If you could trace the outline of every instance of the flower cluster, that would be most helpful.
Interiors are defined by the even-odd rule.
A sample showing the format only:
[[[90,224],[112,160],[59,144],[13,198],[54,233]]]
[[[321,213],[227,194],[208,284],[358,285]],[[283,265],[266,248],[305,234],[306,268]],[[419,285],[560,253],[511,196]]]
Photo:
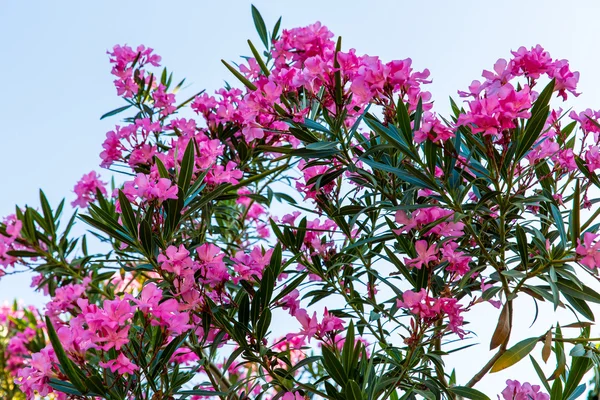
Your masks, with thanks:
[[[596,217],[581,223],[580,206],[590,206],[600,164],[600,111],[572,112],[566,125],[563,110],[550,107],[553,95],[564,100],[575,92],[579,76],[566,61],[553,59],[541,46],[517,49],[509,61],[500,60],[464,93],[467,111],[453,103],[454,116],[446,120],[435,113],[431,94],[423,89],[431,82],[429,70],[416,71],[410,58],[389,61],[343,49],[330,30],[319,23],[269,34],[254,13],[264,53],[250,44],[251,55],[237,68],[225,63],[246,88],[221,88],[212,96],[203,92],[181,102],[170,72],[157,70],[161,58],[145,47],[115,46],[109,54],[117,92],[127,104],[105,116],[133,109],[135,113],[107,134],[100,153],[101,167],[128,174],[125,182],[109,195],[97,172],[89,172],[76,184],[74,205],[86,210],[80,216],[109,250],[100,255],[89,251],[86,239],[68,238],[75,216],[64,230],[58,229],[61,210],[53,211],[43,195],[41,211],[27,207],[0,223],[0,267],[18,264],[36,271],[35,286],[52,296],[45,309],[47,334],[39,322],[11,333],[8,368],[27,397],[91,393],[98,398],[204,398],[210,396],[295,400],[365,393],[371,398],[393,397],[410,388],[425,398],[439,398],[450,389],[442,362],[447,344],[472,335],[465,329],[470,310],[488,302],[502,309],[492,343],[500,352],[467,384],[472,387],[488,372],[508,364],[510,327],[518,312],[512,300],[524,295],[559,306],[568,303],[585,318],[594,319],[586,303],[595,293],[576,277],[575,265],[594,270],[600,263]],[[558,356],[554,379],[568,380],[561,345],[550,346],[552,340],[570,341],[557,327],[528,340],[528,347],[544,341],[544,362],[549,348]],[[506,399],[548,399],[538,387],[509,380],[502,396]],[[591,333],[583,322],[576,342],[583,344]],[[542,79],[551,81],[544,90],[536,91]],[[189,109],[196,119],[179,116]],[[577,140],[577,123],[584,135]]]

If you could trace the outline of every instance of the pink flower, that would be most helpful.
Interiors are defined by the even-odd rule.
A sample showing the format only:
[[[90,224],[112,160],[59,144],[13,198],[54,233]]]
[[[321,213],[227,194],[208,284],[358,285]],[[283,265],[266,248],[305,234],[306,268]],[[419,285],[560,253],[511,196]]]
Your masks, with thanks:
[[[579,262],[589,268],[598,268],[600,265],[600,242],[593,243],[600,235],[588,232],[584,232],[584,244],[581,244],[578,238],[578,245],[576,249],[577,254],[584,257]]]
[[[304,400],[306,396],[302,396],[299,392],[287,392],[280,398],[283,400]]]
[[[154,101],[154,107],[161,109],[160,114],[162,116],[166,116],[172,114],[176,110],[175,103],[175,94],[171,93],[166,93],[166,89],[164,85],[159,84],[157,88],[152,92],[152,96]]]
[[[540,385],[532,385],[528,383],[523,383],[522,385],[519,381],[513,380],[506,380],[507,386],[501,393],[504,400],[550,400],[550,396],[547,394],[540,391]]]
[[[289,310],[290,315],[295,316],[297,311],[300,306],[300,301],[298,298],[300,293],[299,293],[298,289],[295,289],[287,295],[282,298],[280,303],[283,310]]]
[[[137,306],[138,310],[139,310],[146,314],[151,310],[158,306],[159,301],[162,299],[162,290],[158,289],[155,283],[150,283],[145,285],[139,296],[139,299],[133,299],[133,301]]]
[[[423,265],[426,266],[432,261],[437,260],[437,254],[438,252],[435,244],[428,246],[427,240],[418,240],[415,244],[415,250],[417,253],[417,258],[411,259],[405,258],[405,262],[408,266],[412,266],[418,269],[421,269]]]
[[[77,197],[71,204],[74,207],[86,208],[89,203],[95,201],[96,197],[96,191],[99,190],[104,196],[108,195],[105,187],[106,183],[99,180],[100,177],[94,170],[81,178],[74,187],[74,191]]]
[[[512,53],[514,57],[511,63],[512,70],[516,73],[522,73],[527,76],[537,80],[542,74],[546,74],[554,68],[554,62],[547,51],[545,51],[539,44],[529,50],[522,46],[517,51],[513,51]]]
[[[193,263],[193,262],[189,255],[190,253],[185,248],[183,244],[178,247],[173,246],[169,246],[166,251],[166,255],[160,254],[158,255],[157,260],[161,265],[162,269],[168,272],[171,272],[177,275],[180,275],[182,270],[190,269]]]
[[[131,374],[139,369],[139,367],[131,362],[123,353],[119,353],[117,359],[110,360],[107,362],[99,362],[100,367],[108,368],[114,373],[116,372],[122,375],[125,374]]]
[[[162,202],[168,199],[177,199],[178,187],[172,183],[168,178],[155,178],[149,175],[138,173],[133,181],[129,181],[124,184],[123,192],[132,202],[136,196],[149,201],[157,200]]]
[[[403,300],[397,299],[397,306],[403,308],[408,308],[410,312],[421,317],[430,318],[436,317],[440,312],[440,305],[432,298],[427,295],[427,291],[423,288],[418,292],[414,292],[410,290],[403,292]]]
[[[317,334],[319,327],[318,320],[317,322],[316,311],[313,315],[312,318],[308,316],[307,310],[303,309],[299,309],[296,313],[296,318],[300,323],[302,328],[299,334],[291,334],[291,333],[287,335],[287,340],[290,340],[297,336],[301,337],[304,341],[308,338],[308,341]]]
[[[454,251],[458,248],[458,244],[455,242],[447,242],[441,247],[441,252],[443,257],[442,260],[448,262],[448,264],[446,268],[448,271],[455,272],[462,276],[466,274],[470,269],[469,264],[472,259],[472,257],[465,255],[465,253],[461,251]]]
[[[206,176],[207,183],[214,184],[229,183],[233,184],[237,184],[243,176],[243,172],[237,169],[237,164],[232,161],[228,161],[226,166],[219,165],[215,165]]]
[[[126,326],[121,329],[118,329],[110,327],[102,329],[99,337],[94,341],[97,343],[106,343],[101,347],[105,352],[113,348],[119,350],[125,345],[129,343],[128,335],[129,331],[129,326]]]
[[[324,336],[324,334],[335,331],[340,331],[344,329],[343,320],[333,315],[328,312],[327,308],[325,308],[322,322],[318,325],[318,331],[320,336]]]

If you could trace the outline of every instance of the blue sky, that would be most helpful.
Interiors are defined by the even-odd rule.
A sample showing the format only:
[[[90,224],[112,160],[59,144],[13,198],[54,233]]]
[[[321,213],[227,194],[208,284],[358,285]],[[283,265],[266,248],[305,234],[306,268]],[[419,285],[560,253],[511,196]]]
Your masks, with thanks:
[[[48,1],[28,2],[3,0],[0,4],[0,76],[3,94],[0,98],[0,150],[3,171],[0,175],[0,216],[13,212],[15,203],[37,205],[37,188],[43,188],[54,205],[64,196],[71,202],[73,184],[85,173],[98,168],[100,147],[106,132],[118,121],[114,119],[99,121],[101,114],[123,105],[113,88],[106,50],[117,44],[144,44],[155,49],[163,58],[163,63],[180,78],[186,77],[190,87],[183,93],[190,95],[202,89],[215,90],[226,80],[233,81],[219,59],[238,60],[238,56],[249,54],[246,39],[251,38],[258,43],[250,14],[250,1],[112,1],[84,2]],[[299,2],[258,0],[253,2],[261,11],[269,27],[282,15],[284,28],[305,25],[319,20],[343,38],[343,47],[378,56],[385,60],[411,58],[416,69],[429,68],[434,81],[430,86],[439,112],[448,111],[448,97],[465,88],[500,57],[508,58],[519,46],[541,44],[556,58],[568,58],[573,69],[581,72],[579,88],[583,94],[571,103],[577,108],[600,108],[600,85],[598,41],[600,26],[597,22],[600,6],[596,1],[428,1],[321,1],[307,0]],[[30,293],[29,277],[19,276],[0,279],[0,300],[18,298],[41,305],[42,299]],[[477,362],[487,343],[464,359],[453,361],[470,372],[483,362]],[[484,380],[483,390],[500,388],[507,374]],[[524,366],[512,373],[535,379],[532,371]],[[488,337],[494,326],[478,326],[483,337]],[[525,331],[533,315],[521,321]],[[487,307],[481,315],[494,311]],[[108,171],[100,171],[106,179]]]

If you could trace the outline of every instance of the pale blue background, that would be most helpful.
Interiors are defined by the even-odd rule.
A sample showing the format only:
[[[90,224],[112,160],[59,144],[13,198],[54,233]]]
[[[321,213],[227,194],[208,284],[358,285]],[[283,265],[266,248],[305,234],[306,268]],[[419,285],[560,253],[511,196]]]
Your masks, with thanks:
[[[134,45],[142,43],[153,48],[163,57],[163,64],[193,85],[184,93],[191,94],[204,88],[212,90],[220,86],[224,79],[232,80],[219,59],[239,60],[238,56],[249,54],[245,40],[251,38],[258,44],[250,13],[250,1],[33,1],[1,0],[0,5],[0,205],[0,216],[13,212],[15,203],[37,205],[37,191],[41,186],[54,204],[66,194],[69,201],[73,200],[72,187],[82,174],[98,168],[100,147],[105,134],[117,121],[113,119],[99,121],[100,115],[123,104],[113,88],[106,51],[116,43]],[[437,102],[437,111],[447,111],[447,98],[480,77],[482,69],[490,69],[499,57],[509,58],[511,50],[540,43],[555,57],[570,59],[572,69],[582,72],[579,88],[584,93],[571,104],[600,109],[600,85],[598,41],[600,37],[600,8],[595,1],[408,1],[264,1],[253,2],[261,11],[270,28],[281,14],[284,28],[304,25],[320,20],[343,39],[344,48],[353,47],[361,54],[379,55],[384,60],[412,58],[416,69],[430,68],[434,81],[430,88]],[[29,290],[29,276],[0,279],[0,300],[17,298],[40,305],[43,300]],[[459,367],[458,380],[463,383],[482,365],[487,354],[487,342],[450,360]],[[509,373],[500,373],[485,379],[479,388],[491,395],[500,391],[507,377],[537,380],[531,368],[524,362]],[[468,317],[483,337],[490,337],[497,311],[488,305],[482,305]],[[527,331],[534,313],[527,300],[516,328],[523,336],[543,333],[554,322],[554,317],[543,320]]]

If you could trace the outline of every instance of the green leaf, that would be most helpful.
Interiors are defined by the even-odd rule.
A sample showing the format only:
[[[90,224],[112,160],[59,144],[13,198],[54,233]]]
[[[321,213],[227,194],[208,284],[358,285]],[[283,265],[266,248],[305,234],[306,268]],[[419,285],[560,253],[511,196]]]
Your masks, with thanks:
[[[408,110],[405,105],[401,98],[399,98],[396,108],[396,114],[398,122],[398,125],[400,132],[404,137],[407,143],[411,143],[413,139],[412,130],[410,124],[410,118]]]
[[[338,54],[341,50],[341,37],[338,37],[335,54],[334,55],[334,67],[335,73],[334,71],[335,85],[335,102],[339,109],[343,106],[342,101],[343,101],[342,96],[343,87],[342,86],[342,74],[340,66],[338,59]]]
[[[323,364],[327,372],[336,383],[343,387],[346,385],[347,377],[342,365],[333,352],[327,347],[323,347],[322,350]]]
[[[584,376],[587,372],[592,366],[591,359],[584,357],[574,357],[567,378],[562,396],[562,399],[565,400],[569,399],[572,394],[576,391],[580,383]]]
[[[513,365],[529,354],[535,347],[540,338],[534,337],[532,338],[526,339],[518,343],[506,351],[494,364],[491,370],[492,373],[500,371]]]
[[[560,212],[558,208],[555,204],[551,203],[550,206],[551,212],[553,216],[554,221],[560,235],[562,244],[566,247],[567,240],[567,236],[566,231],[564,225],[564,221]]]
[[[138,236],[138,226],[134,212],[129,201],[123,192],[119,189],[118,196],[119,200],[119,204],[121,208],[121,214],[123,222],[129,233],[132,237],[137,238]]]
[[[225,392],[212,391],[208,390],[195,389],[193,390],[185,390],[179,391],[175,394],[182,395],[195,395],[211,397],[216,396],[226,396],[229,394]]]
[[[270,325],[272,317],[271,309],[267,308],[263,310],[259,320],[257,324],[257,339],[260,341],[264,338],[270,326]]]
[[[346,336],[342,351],[342,363],[347,375],[351,373],[353,368],[352,361],[354,353],[355,340],[354,325],[353,321],[351,321],[346,332]]]
[[[59,380],[54,378],[50,378],[49,383],[50,386],[56,390],[60,392],[77,396],[83,396],[83,393],[82,393],[74,387],[71,383]]]
[[[183,343],[186,339],[189,333],[189,332],[180,335],[172,340],[164,349],[160,351],[159,355],[154,361],[152,365],[151,376],[154,379],[159,373],[168,363],[174,353]]]
[[[562,381],[559,379],[555,379],[554,383],[553,383],[551,392],[550,393],[550,398],[553,399],[561,399],[563,390],[562,385]]]
[[[540,94],[533,107],[532,108],[532,115],[525,128],[522,137],[520,137],[517,149],[515,153],[515,161],[518,162],[531,150],[531,148],[538,139],[545,124],[549,111],[549,106],[548,106],[553,90],[554,90],[555,80],[553,79],[544,89]]]
[[[563,295],[569,304],[576,310],[585,317],[591,321],[596,321],[592,310],[584,300],[570,296],[570,295],[563,293]]]
[[[349,400],[362,400],[363,398],[361,389],[357,382],[351,379],[347,381],[347,382],[345,390],[346,398]]]
[[[573,199],[573,207],[571,212],[570,225],[570,229],[572,245],[576,247],[577,241],[580,237],[581,226],[580,213],[581,202],[580,201],[580,185],[579,180],[577,180],[574,192]]]
[[[566,294],[579,299],[596,303],[600,303],[600,294],[592,289],[582,284],[581,283],[581,288],[573,282],[559,277],[556,284],[561,293]]]
[[[279,30],[281,25],[282,17],[280,17],[277,21],[273,29],[271,37],[271,41],[276,41],[274,40],[278,39]]]
[[[88,391],[80,377],[80,373],[82,376],[83,374],[80,370],[78,374],[77,368],[68,357],[60,341],[49,317],[47,315],[45,318],[48,335],[58,360],[65,373],[74,387],[82,393],[87,393]]]
[[[516,236],[518,249],[522,264],[525,269],[528,264],[529,255],[528,251],[527,240],[525,232],[523,228],[519,224],[516,227]]]
[[[587,386],[584,382],[577,387],[569,397],[567,400],[574,400],[578,398],[586,391]]]
[[[270,74],[270,72],[263,60],[261,56],[253,44],[249,39],[247,42],[256,61],[263,72],[267,78]]]
[[[257,8],[253,5],[251,5],[251,9],[252,15],[257,32],[262,42],[268,51],[269,48],[269,38],[265,23],[260,13]]]
[[[547,391],[548,392],[552,391],[551,390],[551,389],[546,378],[544,373],[538,362],[536,361],[534,357],[530,355],[529,357],[532,364],[539,378],[541,383],[543,384]]]
[[[39,193],[41,206],[42,206],[43,216],[49,231],[48,233],[54,238],[55,234],[55,225],[52,210],[46,197],[43,191],[40,189]]]
[[[257,90],[257,87],[245,77],[237,70],[225,61],[226,60],[220,60],[235,77],[239,80],[249,89],[253,91]]]
[[[130,105],[120,107],[116,109],[106,113],[100,117],[100,120],[115,115],[132,107],[131,103]]]
[[[195,143],[194,139],[190,139],[188,143],[182,159],[181,167],[179,173],[178,185],[182,190],[183,193],[186,193],[189,187],[190,183],[193,173],[195,162]]]
[[[455,394],[463,397],[468,399],[479,400],[491,400],[488,396],[477,390],[469,387],[461,386],[457,386],[448,388],[451,392]]]

